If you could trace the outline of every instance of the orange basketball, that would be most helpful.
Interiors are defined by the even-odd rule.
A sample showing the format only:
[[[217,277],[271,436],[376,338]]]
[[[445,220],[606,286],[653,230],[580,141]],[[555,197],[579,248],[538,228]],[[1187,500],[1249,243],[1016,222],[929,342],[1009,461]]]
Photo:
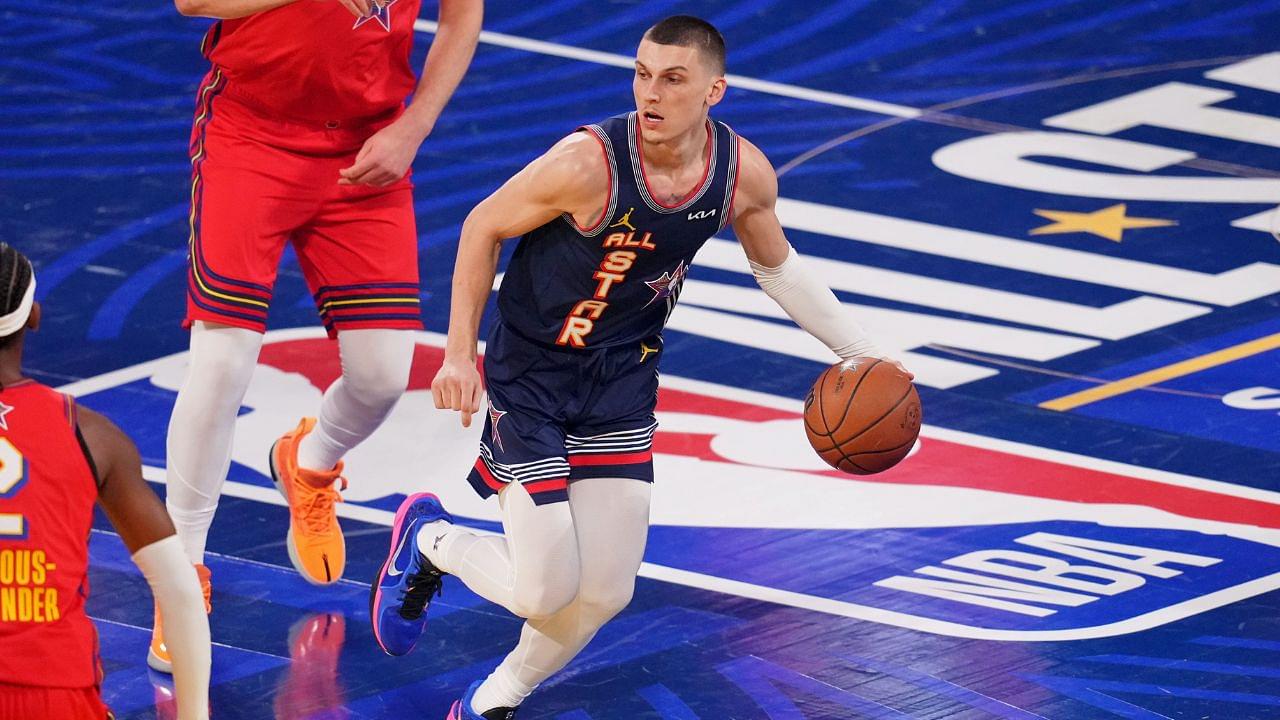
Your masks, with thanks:
[[[921,403],[915,388],[906,375],[893,364],[874,358],[857,358],[833,365],[821,374],[806,398],[804,418],[807,436],[813,448],[825,462],[842,471],[862,475],[878,473],[895,465],[907,455],[918,437],[922,419]]]

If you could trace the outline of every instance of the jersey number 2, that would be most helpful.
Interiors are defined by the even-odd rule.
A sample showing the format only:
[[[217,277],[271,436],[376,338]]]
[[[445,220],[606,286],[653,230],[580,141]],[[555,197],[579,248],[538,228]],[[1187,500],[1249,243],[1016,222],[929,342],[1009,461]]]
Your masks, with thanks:
[[[25,465],[23,456],[8,438],[0,438],[0,499],[11,497],[21,490],[25,483]],[[24,516],[16,513],[0,513],[0,538],[26,537],[27,529]]]

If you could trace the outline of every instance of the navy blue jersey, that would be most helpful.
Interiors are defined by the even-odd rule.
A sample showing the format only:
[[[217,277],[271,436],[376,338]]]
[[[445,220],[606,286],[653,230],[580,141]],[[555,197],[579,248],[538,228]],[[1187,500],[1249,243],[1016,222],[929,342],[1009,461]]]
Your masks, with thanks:
[[[605,211],[595,226],[582,229],[568,213],[522,236],[499,289],[498,306],[503,324],[533,343],[570,348],[601,348],[636,343],[660,333],[676,303],[690,264],[700,247],[725,225],[730,214],[738,167],[738,137],[727,125],[713,120],[706,122],[709,151],[703,180],[679,205],[667,206],[650,194],[640,153],[636,113],[631,112],[579,130],[592,133],[601,141],[608,165],[610,184]]]

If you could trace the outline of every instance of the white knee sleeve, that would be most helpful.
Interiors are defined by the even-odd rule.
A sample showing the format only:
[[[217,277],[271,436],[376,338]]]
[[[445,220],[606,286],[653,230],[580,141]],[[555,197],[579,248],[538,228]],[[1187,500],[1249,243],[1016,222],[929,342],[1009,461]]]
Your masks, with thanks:
[[[343,375],[327,389],[323,398],[316,428],[304,438],[299,448],[299,464],[303,467],[321,471],[330,469],[348,452],[374,432],[391,412],[407,386],[413,355],[413,333],[403,330],[374,329],[341,331],[338,335]]]
[[[579,583],[579,561],[571,511],[567,503],[537,506],[523,486],[516,484],[503,490],[501,496],[505,536],[482,535],[445,523],[424,527],[417,540],[419,549],[443,570],[458,577],[475,593],[523,618],[550,616],[570,603],[577,594]]]
[[[194,563],[202,563],[207,535],[229,465],[235,424],[244,395],[252,378],[263,336],[252,330],[230,327],[211,327],[196,321],[191,330],[189,361],[186,377],[178,393],[167,434],[166,504],[188,557]]]

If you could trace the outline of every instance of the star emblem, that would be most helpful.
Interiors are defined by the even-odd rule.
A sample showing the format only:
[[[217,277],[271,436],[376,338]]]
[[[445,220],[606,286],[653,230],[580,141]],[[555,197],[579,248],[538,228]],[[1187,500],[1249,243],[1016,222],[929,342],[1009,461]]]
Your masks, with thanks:
[[[491,433],[497,444],[500,450],[505,451],[501,435],[499,429],[500,420],[508,413],[497,409],[490,403],[489,410],[489,414],[491,429]]]
[[[1122,203],[1089,213],[1083,213],[1035,209],[1034,214],[1055,222],[1032,229],[1029,233],[1033,235],[1085,232],[1117,242],[1121,242],[1124,230],[1176,225],[1176,221],[1160,219],[1126,216],[1127,205]]]
[[[14,407],[7,405],[0,401],[0,429],[8,430],[7,419],[7,415],[14,410]]]
[[[388,0],[384,3],[377,0],[373,0],[373,8],[371,14],[365,17],[357,18],[352,29],[358,28],[371,20],[377,20],[380,25],[389,33],[391,29],[390,7],[398,0]]]
[[[646,307],[661,299],[673,298],[678,295],[683,281],[687,274],[688,267],[682,259],[673,271],[665,272],[659,277],[644,283],[655,293],[654,297],[647,303]]]

